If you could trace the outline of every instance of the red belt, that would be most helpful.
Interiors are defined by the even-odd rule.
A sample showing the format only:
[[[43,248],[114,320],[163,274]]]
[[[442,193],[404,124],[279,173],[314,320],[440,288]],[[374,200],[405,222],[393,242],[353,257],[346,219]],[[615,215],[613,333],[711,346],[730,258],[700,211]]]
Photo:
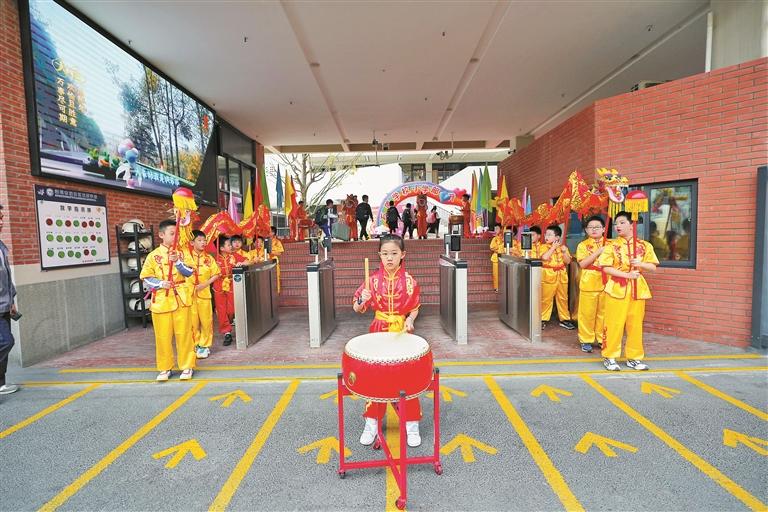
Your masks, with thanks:
[[[543,266],[543,268],[549,269],[555,271],[565,270],[566,267],[563,265],[555,267],[547,266]]]
[[[607,283],[608,278],[607,274],[603,271],[603,268],[598,266],[593,265],[589,265],[586,269],[583,270],[589,270],[596,271],[601,273],[602,280],[604,285]]]

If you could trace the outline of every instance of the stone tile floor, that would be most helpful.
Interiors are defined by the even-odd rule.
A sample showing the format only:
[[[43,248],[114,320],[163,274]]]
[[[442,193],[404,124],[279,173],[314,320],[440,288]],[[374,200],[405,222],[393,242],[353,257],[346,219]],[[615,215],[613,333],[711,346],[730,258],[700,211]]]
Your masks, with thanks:
[[[585,354],[580,350],[575,331],[567,331],[553,322],[543,331],[543,343],[531,344],[499,320],[494,306],[475,306],[470,310],[469,343],[463,346],[457,345],[445,332],[440,324],[439,312],[436,307],[424,307],[416,323],[416,333],[430,342],[436,359],[464,361],[515,358],[566,357],[580,356],[599,357],[599,352]],[[234,344],[228,347],[222,346],[222,338],[217,333],[211,356],[197,363],[200,368],[210,365],[297,363],[338,363],[345,343],[351,338],[367,331],[372,314],[357,315],[350,311],[338,311],[338,325],[332,334],[320,348],[311,349],[308,345],[308,325],[306,308],[294,309],[282,308],[279,325],[258,342],[244,350],[237,350]],[[145,329],[139,326],[125,330],[37,365],[39,368],[153,367],[155,360],[153,331],[151,325]],[[679,354],[743,354],[745,350],[699,340],[690,340],[652,333],[645,333],[645,347],[647,356]]]

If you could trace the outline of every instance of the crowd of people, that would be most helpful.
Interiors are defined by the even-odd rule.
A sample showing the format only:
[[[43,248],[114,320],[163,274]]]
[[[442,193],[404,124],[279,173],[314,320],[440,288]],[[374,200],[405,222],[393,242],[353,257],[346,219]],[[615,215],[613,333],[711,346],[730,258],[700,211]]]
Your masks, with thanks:
[[[569,280],[568,267],[574,257],[561,239],[562,231],[559,225],[547,226],[543,236],[540,227],[534,226],[529,229],[532,245],[526,256],[542,260],[541,311],[542,328],[548,327],[555,304],[560,326],[569,330],[578,329],[578,341],[583,352],[591,353],[596,345],[600,348],[606,370],[617,371],[621,369],[616,360],[621,354],[621,342],[626,330],[626,346],[627,368],[645,370],[642,329],[646,300],[651,298],[650,289],[642,273],[654,271],[659,263],[653,242],[634,238],[632,216],[623,210],[615,216],[613,225],[618,237],[608,240],[605,235],[605,220],[600,216],[593,216],[587,219],[584,225],[586,237],[577,247],[575,258],[580,268],[577,322],[573,322],[568,300]],[[518,233],[515,227],[507,227],[513,234],[513,241],[509,248],[505,245],[502,229],[497,227],[496,234],[490,243],[493,287],[498,290],[498,255],[508,253],[514,256],[524,256],[520,243],[514,236]]]

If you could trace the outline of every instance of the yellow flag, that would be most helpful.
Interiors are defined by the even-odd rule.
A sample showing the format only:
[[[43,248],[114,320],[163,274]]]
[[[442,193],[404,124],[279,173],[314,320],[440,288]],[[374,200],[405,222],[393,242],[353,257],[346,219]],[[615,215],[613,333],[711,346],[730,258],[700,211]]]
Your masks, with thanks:
[[[290,216],[293,209],[293,201],[295,193],[293,186],[292,180],[289,178],[288,171],[286,171],[285,178],[285,184],[284,191],[285,189],[284,200],[284,208],[286,217]]]
[[[505,176],[502,176],[500,191],[497,192],[497,199],[504,199],[508,198],[508,194],[506,185]]]
[[[248,184],[246,194],[244,201],[244,215],[243,219],[245,220],[250,218],[253,214],[253,201],[251,191],[251,186],[249,182]]]

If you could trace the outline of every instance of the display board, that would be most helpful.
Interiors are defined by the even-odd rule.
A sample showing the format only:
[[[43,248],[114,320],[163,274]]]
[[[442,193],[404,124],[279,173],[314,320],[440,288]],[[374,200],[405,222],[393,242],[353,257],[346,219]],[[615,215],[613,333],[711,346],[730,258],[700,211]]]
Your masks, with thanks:
[[[33,159],[33,173],[167,196],[178,186],[193,187],[197,182],[214,127],[213,112],[162,75],[73,13],[66,5],[48,0],[28,0],[28,33],[31,53],[31,78],[33,96],[30,131],[31,139],[38,142]]]
[[[86,192],[62,189],[43,185],[35,185],[36,206],[42,270],[47,270],[68,267],[110,263],[106,199],[104,195]]]

